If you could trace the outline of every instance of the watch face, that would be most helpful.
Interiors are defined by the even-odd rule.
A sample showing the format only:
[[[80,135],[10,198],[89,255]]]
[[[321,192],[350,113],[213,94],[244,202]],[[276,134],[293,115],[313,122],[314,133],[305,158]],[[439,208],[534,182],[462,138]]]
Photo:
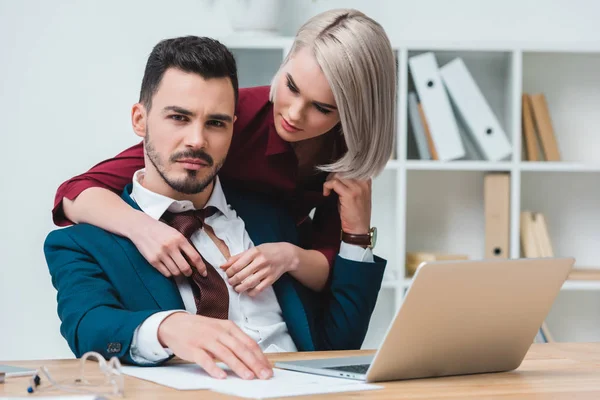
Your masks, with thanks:
[[[371,231],[371,248],[372,250],[375,246],[377,241],[377,228],[375,227],[373,227]]]

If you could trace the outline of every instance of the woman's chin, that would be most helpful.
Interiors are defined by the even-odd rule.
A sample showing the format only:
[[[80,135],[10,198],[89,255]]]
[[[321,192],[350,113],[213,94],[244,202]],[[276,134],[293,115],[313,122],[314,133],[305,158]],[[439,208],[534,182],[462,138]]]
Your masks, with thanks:
[[[300,141],[304,139],[302,136],[302,132],[300,132],[292,133],[287,131],[282,127],[280,123],[279,123],[275,125],[276,131],[280,138],[287,142],[295,142]]]

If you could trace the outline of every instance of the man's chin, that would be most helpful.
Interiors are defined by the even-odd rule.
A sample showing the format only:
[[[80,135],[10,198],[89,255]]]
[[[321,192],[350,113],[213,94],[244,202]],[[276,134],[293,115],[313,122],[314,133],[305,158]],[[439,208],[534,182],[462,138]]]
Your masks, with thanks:
[[[175,191],[185,194],[196,194],[201,192],[209,186],[214,179],[214,175],[207,172],[202,174],[198,173],[193,173],[199,171],[193,171],[182,174],[177,174],[178,176],[170,176],[166,183]]]

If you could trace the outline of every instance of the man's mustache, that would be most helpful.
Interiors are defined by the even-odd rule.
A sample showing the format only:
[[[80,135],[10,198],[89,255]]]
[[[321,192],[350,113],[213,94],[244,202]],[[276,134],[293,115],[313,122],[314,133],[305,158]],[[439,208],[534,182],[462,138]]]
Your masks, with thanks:
[[[214,162],[211,156],[205,152],[201,150],[190,150],[183,152],[177,153],[171,156],[170,159],[171,162],[176,162],[182,159],[199,159],[205,161],[209,166],[213,166]]]

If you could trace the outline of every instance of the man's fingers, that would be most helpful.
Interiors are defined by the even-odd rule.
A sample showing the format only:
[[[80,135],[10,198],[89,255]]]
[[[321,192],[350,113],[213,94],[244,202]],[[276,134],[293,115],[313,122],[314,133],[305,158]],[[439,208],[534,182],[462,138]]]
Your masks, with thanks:
[[[271,365],[266,356],[262,351],[257,343],[234,324],[229,331],[229,334],[240,343],[244,345],[253,355],[257,361],[256,368],[251,365],[249,365],[259,379],[267,379],[271,377],[273,373]],[[222,335],[224,338],[226,335]]]
[[[211,376],[218,379],[223,379],[227,376],[226,372],[219,367],[217,365],[213,358],[203,349],[197,348],[194,352],[193,357],[193,361],[200,366]]]
[[[223,333],[217,342],[216,340],[211,341],[206,344],[206,349],[221,361],[231,368],[237,375],[243,379],[253,379],[255,376],[249,367],[239,358],[241,356],[236,351],[242,351],[242,348],[241,344],[237,346],[235,350],[223,343],[223,337],[232,337]]]
[[[193,268],[197,269],[200,274],[207,277],[206,266],[202,258],[198,252],[195,247],[194,247],[186,240],[181,246],[180,248],[188,262],[188,265]]]
[[[229,279],[229,284],[232,286],[238,285],[255,272],[261,265],[260,261],[254,259],[251,263],[244,268]]]

